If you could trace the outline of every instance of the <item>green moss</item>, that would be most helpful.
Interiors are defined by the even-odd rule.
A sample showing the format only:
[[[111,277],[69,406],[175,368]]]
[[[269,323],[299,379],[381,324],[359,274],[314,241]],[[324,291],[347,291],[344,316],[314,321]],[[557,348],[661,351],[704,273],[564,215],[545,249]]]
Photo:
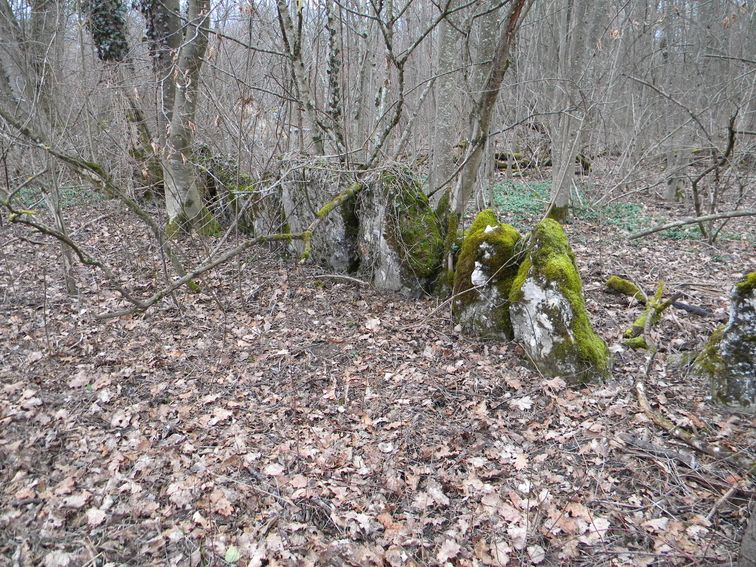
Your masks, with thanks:
[[[203,207],[198,217],[193,220],[193,224],[197,227],[197,233],[203,236],[218,236],[222,234],[223,230],[220,224],[213,214],[205,207]]]
[[[198,293],[201,291],[201,287],[197,281],[193,280],[189,280],[186,285],[187,285],[188,289],[193,293]]]
[[[205,144],[195,150],[194,157],[198,170],[203,173],[202,192],[203,203],[217,219],[222,219],[226,225],[230,224],[234,219],[238,219],[237,228],[244,233],[253,233],[255,220],[259,213],[259,207],[254,203],[261,200],[258,184],[252,177],[240,171],[238,163],[228,157],[216,154]]]
[[[281,230],[280,228],[282,234],[289,235],[288,240],[288,242],[291,242],[291,228],[289,224],[285,223],[281,226]]]
[[[441,219],[445,219],[449,213],[450,203],[450,190],[445,190],[439,200],[435,210],[437,218]]]
[[[511,287],[519,266],[520,258],[517,245],[521,238],[519,233],[513,226],[500,224],[493,211],[487,210],[478,214],[464,238],[456,263],[453,284],[454,297],[453,312],[456,319],[460,321],[467,332],[478,335],[503,335],[511,339],[512,330],[509,312],[509,298]],[[472,280],[476,267],[489,280],[481,287],[476,287]]]
[[[492,209],[487,209],[482,211],[478,214],[469,228],[465,232],[465,237],[486,229],[487,226],[497,227],[501,225],[495,213]]]
[[[634,283],[628,280],[612,274],[607,280],[606,284],[609,289],[622,294],[633,298],[643,303],[645,303],[647,299],[642,290]]]
[[[165,227],[165,235],[167,239],[174,239],[183,234],[189,234],[193,229],[198,234],[202,236],[217,236],[222,234],[222,228],[220,224],[211,212],[204,206],[194,219],[189,219],[183,214],[178,216],[167,223]]]
[[[388,223],[387,237],[392,248],[398,255],[403,267],[422,280],[433,278],[439,271],[442,262],[444,242],[437,216],[431,207],[428,198],[423,192],[420,182],[411,172],[402,170],[392,170],[383,173],[382,180],[388,199],[387,219]]]
[[[720,346],[724,333],[725,325],[721,324],[715,329],[710,336],[701,352],[694,361],[694,368],[700,373],[710,377],[718,375],[724,371],[725,365],[720,353]]]
[[[562,223],[567,222],[569,214],[569,209],[567,206],[561,207],[554,206],[552,205],[549,209],[547,213],[547,218],[554,221]]]
[[[623,338],[628,339],[634,338],[638,337],[642,335],[646,326],[646,322],[648,317],[648,311],[644,311],[623,334]]]
[[[648,346],[644,336],[639,336],[637,337],[629,338],[623,341],[624,345],[630,348],[638,350],[644,350],[648,348]]]
[[[523,286],[528,278],[535,278],[539,285],[556,289],[568,302],[571,312],[570,329],[563,334],[571,337],[555,344],[553,356],[555,360],[574,361],[580,366],[576,380],[580,382],[587,382],[595,375],[608,378],[610,365],[609,353],[605,343],[594,331],[588,317],[582,290],[582,284],[576,264],[575,258],[563,229],[559,223],[552,219],[546,218],[538,224],[529,238],[527,259],[523,261],[513,281],[509,296],[511,302],[516,303],[523,299]],[[553,317],[552,324],[557,324],[561,317]]]
[[[444,249],[443,254],[446,259],[451,253],[455,258],[461,248],[462,241],[459,232],[460,215],[450,211],[447,218],[446,232],[444,240]]]
[[[735,293],[741,297],[749,293],[756,288],[756,271],[749,273],[735,285]]]
[[[185,233],[181,219],[173,219],[166,224],[165,229],[165,237],[169,240],[174,239]]]

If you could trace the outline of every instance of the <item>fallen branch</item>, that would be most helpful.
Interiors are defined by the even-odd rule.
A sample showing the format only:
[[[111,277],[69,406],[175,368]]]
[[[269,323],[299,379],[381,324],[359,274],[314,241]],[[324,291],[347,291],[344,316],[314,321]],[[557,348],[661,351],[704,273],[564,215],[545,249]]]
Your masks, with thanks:
[[[669,229],[696,223],[721,219],[750,216],[756,216],[756,210],[738,210],[696,217],[687,218],[674,222],[662,225],[634,233],[628,236],[628,240],[632,240],[658,232]]]
[[[304,233],[280,233],[276,234],[258,237],[248,240],[206,263],[192,270],[168,286],[160,290],[145,300],[138,301],[133,307],[116,312],[95,315],[95,319],[109,319],[128,315],[145,310],[168,295],[175,290],[203,273],[212,269],[240,254],[252,246],[266,242],[300,240],[304,238]]]
[[[654,411],[651,407],[646,396],[644,383],[639,379],[636,383],[636,393],[639,404],[644,413],[652,422],[666,431],[675,438],[679,439],[700,452],[718,459],[727,461],[746,471],[750,475],[756,475],[756,462],[724,448],[710,444],[676,425],[668,418]]]
[[[368,282],[349,276],[338,274],[322,274],[318,275],[308,276],[304,279],[310,279],[314,280],[323,279],[334,279],[347,281],[358,285],[364,287],[371,286]]]
[[[681,294],[676,294],[671,298],[665,301],[661,301],[664,289],[664,284],[661,280],[657,286],[656,294],[650,298],[643,296],[645,307],[643,312],[633,323],[630,328],[625,331],[623,343],[631,348],[642,349],[649,349],[649,332],[652,326],[656,325],[661,319],[661,314],[679,298]],[[655,351],[655,346],[653,346],[649,350]]]

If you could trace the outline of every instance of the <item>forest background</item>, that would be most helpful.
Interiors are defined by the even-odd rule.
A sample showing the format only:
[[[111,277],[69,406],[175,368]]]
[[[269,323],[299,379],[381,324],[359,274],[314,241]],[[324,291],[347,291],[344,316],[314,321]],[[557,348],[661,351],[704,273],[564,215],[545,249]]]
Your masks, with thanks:
[[[710,404],[709,384],[687,374],[684,352],[698,352],[717,323],[726,321],[731,287],[754,268],[755,7],[751,2],[511,0],[261,2],[0,0],[0,176],[3,300],[0,466],[0,554],[14,564],[463,564],[730,564],[736,561],[755,492],[743,462],[754,455],[751,417]],[[587,312],[615,358],[612,379],[573,390],[560,378],[543,377],[515,342],[469,337],[450,313],[450,287],[463,231],[484,207],[525,234],[547,215],[563,223],[583,279]],[[621,336],[644,310],[636,299],[611,295],[605,284],[610,274],[632,279],[651,297],[662,280],[667,294],[699,310],[667,310],[658,326],[643,329],[652,349],[632,350]],[[387,202],[397,218],[415,219],[397,243],[384,236]],[[681,439],[653,418],[661,416],[696,439]],[[380,268],[393,262],[401,266],[391,278]]]

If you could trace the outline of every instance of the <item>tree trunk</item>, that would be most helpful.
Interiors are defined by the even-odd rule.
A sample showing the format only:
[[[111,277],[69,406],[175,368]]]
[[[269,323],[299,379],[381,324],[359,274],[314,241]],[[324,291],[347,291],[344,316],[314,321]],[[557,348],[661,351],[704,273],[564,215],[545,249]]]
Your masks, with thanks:
[[[208,34],[203,29],[207,24],[207,18],[210,7],[210,0],[191,0],[188,5],[188,23],[186,27],[185,39],[180,51],[176,74],[175,96],[163,170],[168,223],[165,234],[170,237],[175,236],[178,232],[195,230],[201,234],[216,234],[220,228],[218,223],[205,206],[200,189],[198,177],[192,154],[192,142],[195,125],[194,121],[198,92],[198,82],[203,58],[208,42]]]
[[[301,49],[288,8],[287,2],[283,0],[277,0],[278,17],[284,43],[292,65],[292,72],[294,77],[300,103],[310,123],[311,139],[316,155],[325,155],[324,136],[320,123],[317,118],[316,111],[301,53]]]
[[[587,109],[580,91],[581,78],[588,74],[584,66],[585,54],[590,47],[588,2],[584,0],[566,0],[559,14],[557,58],[558,62],[557,77],[554,93],[556,115],[552,135],[552,182],[551,201],[547,215],[560,222],[567,220],[570,201],[570,194],[575,172],[575,159],[580,148],[580,142],[584,124],[587,117]]]
[[[158,144],[160,148],[164,148],[167,140],[169,127],[172,123],[173,108],[176,94],[175,67],[175,58],[182,44],[183,36],[181,32],[180,9],[180,0],[144,0],[141,4],[141,9],[146,21],[147,30],[157,86],[157,128]],[[184,37],[191,39],[191,35],[187,33]],[[190,11],[193,2],[188,2]],[[207,21],[203,25],[207,26]]]
[[[459,115],[455,105],[461,91],[460,52],[461,37],[457,27],[448,17],[439,24],[439,46],[437,56],[435,91],[435,117],[432,138],[432,165],[430,173],[429,188],[430,194],[441,196],[442,192],[449,193],[448,187],[455,169],[454,156],[454,147],[459,141]],[[459,1],[453,0],[448,8],[453,9],[457,7]]]
[[[492,62],[480,95],[476,99],[471,116],[471,131],[462,169],[451,198],[446,247],[446,251],[449,256],[449,269],[452,270],[451,244],[456,237],[458,227],[466,206],[472,196],[491,124],[494,110],[504,76],[509,67],[511,53],[519,26],[531,3],[529,0],[514,0],[510,6],[509,12],[501,28]]]

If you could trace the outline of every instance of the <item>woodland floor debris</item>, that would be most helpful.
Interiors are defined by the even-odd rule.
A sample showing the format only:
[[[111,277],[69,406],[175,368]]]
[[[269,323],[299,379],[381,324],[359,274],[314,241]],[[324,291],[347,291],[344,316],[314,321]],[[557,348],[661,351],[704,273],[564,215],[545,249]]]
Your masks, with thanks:
[[[650,332],[659,350],[644,384],[653,410],[711,442],[753,458],[754,431],[749,417],[721,412],[707,402],[709,386],[668,363],[676,353],[697,348],[726,314],[728,290],[743,272],[752,270],[754,228],[742,223],[752,240],[724,240],[715,247],[699,242],[674,243],[657,237],[628,244],[618,231],[580,220],[565,227],[581,268],[591,321],[615,354],[614,378],[606,384],[571,391],[560,378],[544,381],[515,354],[516,344],[461,338],[437,302],[375,291],[345,280],[317,277],[318,270],[258,249],[201,278],[202,293],[179,292],[144,314],[97,322],[92,314],[124,307],[114,292],[100,287],[97,274],[78,267],[82,298],[65,297],[56,260],[57,246],[35,246],[20,227],[1,227],[0,313],[0,561],[29,565],[97,564],[160,565],[288,564],[399,565],[614,564],[728,564],[734,560],[756,490],[740,470],[689,449],[649,421],[636,402],[633,380],[644,371],[645,353],[621,348],[622,334],[643,308],[604,289],[609,274],[628,275],[649,294],[659,279],[715,316],[706,318],[670,309]],[[123,280],[147,296],[159,285],[153,270],[160,263],[147,234],[110,201],[92,209],[78,208],[70,225],[77,239],[118,266]]]

